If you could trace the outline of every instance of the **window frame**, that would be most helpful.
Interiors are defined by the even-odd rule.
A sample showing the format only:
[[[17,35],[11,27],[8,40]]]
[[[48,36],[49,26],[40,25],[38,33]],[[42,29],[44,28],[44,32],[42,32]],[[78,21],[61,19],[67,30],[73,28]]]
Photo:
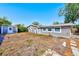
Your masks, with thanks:
[[[44,32],[45,30],[46,32],[46,28],[42,28]]]
[[[61,27],[55,27],[54,30],[54,33],[61,33]],[[60,28],[60,31],[56,31],[55,29],[58,28]]]
[[[49,31],[49,30],[49,26],[47,30],[48,30],[50,33],[52,31],[52,28],[50,28],[51,30]]]

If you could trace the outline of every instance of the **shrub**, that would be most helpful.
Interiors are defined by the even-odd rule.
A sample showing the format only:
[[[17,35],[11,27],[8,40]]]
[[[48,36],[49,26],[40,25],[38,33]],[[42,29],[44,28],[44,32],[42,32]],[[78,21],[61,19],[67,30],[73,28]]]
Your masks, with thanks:
[[[28,32],[28,29],[22,24],[17,24],[18,32]]]
[[[79,24],[77,25],[76,25],[73,27],[77,29],[77,31],[76,29],[75,34],[78,34],[79,36]]]
[[[76,25],[73,27],[79,29],[79,24],[77,25]]]

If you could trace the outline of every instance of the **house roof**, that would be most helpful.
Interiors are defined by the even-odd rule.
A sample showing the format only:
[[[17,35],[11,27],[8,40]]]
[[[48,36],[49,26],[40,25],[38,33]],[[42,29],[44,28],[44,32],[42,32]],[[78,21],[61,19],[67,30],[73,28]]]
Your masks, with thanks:
[[[47,26],[40,26],[40,28],[45,27],[56,27],[67,26],[74,26],[76,24],[67,23],[65,24],[55,24]]]
[[[15,25],[0,25],[0,26],[4,26],[13,27],[18,27]]]
[[[40,25],[30,25],[28,26],[27,27],[27,28],[31,26],[36,27],[40,27]]]
[[[55,24],[47,26],[45,25],[40,25],[42,26],[38,25],[29,25],[27,28],[31,26],[33,26],[39,28],[50,27],[56,27],[67,26],[72,26],[76,25],[71,23],[68,23],[64,24]]]

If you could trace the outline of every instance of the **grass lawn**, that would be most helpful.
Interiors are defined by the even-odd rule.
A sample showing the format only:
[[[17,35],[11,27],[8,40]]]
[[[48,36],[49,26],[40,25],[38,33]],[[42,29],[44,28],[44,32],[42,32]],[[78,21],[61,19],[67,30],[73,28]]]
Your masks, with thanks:
[[[4,40],[1,46],[0,47],[0,55],[9,56],[40,56],[44,54],[44,53],[47,49],[51,49],[57,51],[59,54],[64,55],[65,48],[62,46],[62,43],[66,40],[68,39],[62,38],[57,38],[45,35],[41,35],[29,33],[25,32],[27,33],[20,33],[12,34],[8,34],[4,36]]]

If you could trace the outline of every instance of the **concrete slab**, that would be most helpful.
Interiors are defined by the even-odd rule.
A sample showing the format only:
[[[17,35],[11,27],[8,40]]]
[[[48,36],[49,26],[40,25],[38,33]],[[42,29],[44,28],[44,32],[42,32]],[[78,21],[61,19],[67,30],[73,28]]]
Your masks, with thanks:
[[[79,56],[79,49],[73,46],[71,46],[72,51],[74,56]]]

